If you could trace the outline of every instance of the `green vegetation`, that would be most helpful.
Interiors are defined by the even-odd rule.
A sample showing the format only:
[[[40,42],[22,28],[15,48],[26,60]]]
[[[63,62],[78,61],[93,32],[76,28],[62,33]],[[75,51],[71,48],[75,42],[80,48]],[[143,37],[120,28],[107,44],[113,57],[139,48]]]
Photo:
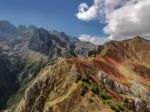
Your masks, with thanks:
[[[16,89],[17,91],[11,96],[7,102],[6,106],[8,107],[12,107],[13,105],[12,111],[14,107],[15,109],[15,106],[21,99],[24,94],[25,91],[28,86],[32,81],[32,80],[40,71],[45,65],[42,61],[36,62],[30,62],[28,61],[24,63],[24,67],[22,68],[22,72],[18,74],[18,78],[19,82],[18,87]]]
[[[79,75],[77,79],[80,80],[82,80],[83,84],[82,86],[83,86],[82,90],[81,91],[81,96],[85,96],[83,95],[89,90],[90,90],[95,94],[102,98],[106,104],[110,106],[112,110],[114,110],[116,112],[122,112],[127,111],[126,107],[123,105],[125,104],[123,104],[119,101],[111,97],[111,95],[110,95],[106,92],[104,88],[101,88],[95,85],[96,84],[91,84],[89,80],[91,79],[88,77],[81,77]]]
[[[91,91],[96,94],[100,96],[111,108],[117,112],[122,112],[126,110],[125,106],[120,102],[114,99],[107,93],[106,92],[105,90],[97,87],[98,86],[92,85],[91,87]]]
[[[101,98],[105,100],[110,99],[111,99],[113,98],[104,91],[100,93]]]
[[[90,84],[86,82],[83,83],[83,87],[85,90],[89,90],[90,88]]]
[[[99,95],[100,94],[100,90],[97,86],[93,85],[91,88],[91,91],[96,94]]]
[[[82,81],[87,83],[91,83],[89,81],[89,77],[85,76],[87,77],[82,77]]]
[[[39,60],[39,62],[28,63],[25,67],[25,71],[27,71],[31,73],[36,74],[37,74],[44,65],[41,60],[40,62]],[[30,71],[28,71],[28,70],[29,70]]]
[[[90,83],[89,80],[90,79],[88,75],[87,76],[83,76],[82,78],[81,74],[77,74],[76,77],[76,78],[75,82],[78,83],[81,79],[82,81],[83,82]]]
[[[112,98],[109,94],[107,94],[105,90],[96,86],[97,85],[92,85],[91,87],[91,91],[96,94],[100,96],[101,98],[105,100],[109,99],[113,99]]]
[[[81,96],[85,96],[84,95],[90,88],[90,84],[86,82],[83,82],[83,86],[82,84],[83,87],[81,91]]]
[[[116,111],[117,112],[121,112],[126,111],[126,109],[124,105],[120,102],[112,99],[107,100],[105,101],[111,108],[112,109]]]
[[[13,108],[11,108],[11,112],[14,110],[15,110],[15,105],[13,104],[17,104],[21,99],[24,95],[26,89],[32,81],[30,82],[23,84],[25,85],[20,85],[19,88],[16,93],[12,96],[11,96],[7,102],[6,106],[9,107],[13,106]]]
[[[35,77],[45,65],[43,61],[42,60],[38,62],[26,62],[24,67],[22,71],[18,76],[19,81],[23,81],[22,84],[29,81],[31,79]]]

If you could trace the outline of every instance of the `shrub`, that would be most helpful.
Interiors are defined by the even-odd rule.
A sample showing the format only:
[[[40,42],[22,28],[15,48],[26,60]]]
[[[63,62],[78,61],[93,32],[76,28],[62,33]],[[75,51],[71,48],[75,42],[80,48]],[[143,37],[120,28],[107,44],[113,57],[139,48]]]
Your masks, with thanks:
[[[96,94],[99,95],[100,94],[100,90],[97,86],[93,85],[91,88],[91,91]]]
[[[85,82],[83,84],[83,89],[88,90],[90,89],[90,84]]]
[[[110,99],[111,99],[113,98],[104,91],[100,93],[101,98],[105,100]]]
[[[106,100],[106,102],[111,108],[112,109],[116,111],[116,112],[120,112],[126,110],[126,109],[123,104],[114,100],[108,99],[110,100]]]
[[[82,81],[87,83],[91,83],[89,81],[89,77],[82,77]]]
[[[79,74],[77,74],[76,77],[76,81],[74,82],[79,83],[77,82],[81,80],[81,75]]]

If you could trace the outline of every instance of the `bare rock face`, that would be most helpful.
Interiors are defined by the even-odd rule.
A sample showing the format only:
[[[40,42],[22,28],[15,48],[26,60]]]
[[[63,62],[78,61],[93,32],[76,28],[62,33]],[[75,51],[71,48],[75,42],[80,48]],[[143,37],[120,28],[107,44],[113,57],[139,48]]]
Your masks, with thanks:
[[[52,75],[49,77],[45,77],[45,79],[41,79],[37,81],[39,82],[33,84],[30,88],[26,91],[24,100],[25,104],[22,106],[25,106],[20,108],[22,109],[18,109],[19,112],[22,111],[28,112],[30,111],[35,112],[39,111],[42,112],[44,108],[44,103],[46,102],[46,98],[48,97],[49,92],[53,90],[54,88],[54,82],[55,80],[53,76]],[[33,104],[34,102],[34,106]],[[24,107],[24,111],[23,109]]]
[[[133,98],[131,99],[130,100],[130,101],[126,99],[123,100],[125,105],[130,109],[132,109],[136,111],[137,112],[148,112],[148,109],[146,101],[150,100],[149,99],[149,96],[144,93],[144,91],[143,91],[140,93],[144,95],[141,95],[147,98],[147,100],[142,98],[137,98],[139,97],[134,94],[138,93],[137,94],[139,93],[136,91],[135,92],[133,88],[129,88],[121,85],[117,83],[110,78],[109,77],[109,76],[103,73],[99,72],[98,71],[98,76],[104,84],[105,86],[116,92],[120,94],[127,94]],[[138,90],[138,88],[135,89]],[[141,85],[140,87],[142,87]]]
[[[62,56],[88,56],[88,52],[97,48],[97,46],[93,45],[90,43],[82,42],[75,37],[73,37],[69,36],[64,33],[60,32],[49,32],[44,29],[34,29],[32,33],[30,39],[29,38],[28,48],[34,51],[39,52],[41,53],[49,56],[49,58],[55,58]]]
[[[28,47],[30,48],[28,49],[32,49],[31,50],[39,52],[44,54],[49,55],[54,52],[55,52],[58,53],[55,51],[54,51],[55,49],[58,50],[60,49],[60,54],[61,52],[61,48],[64,49],[66,48],[65,42],[64,44],[59,38],[54,35],[51,34],[47,31],[43,29],[36,29],[34,30],[33,31],[31,37],[29,41]],[[57,52],[59,53],[59,51]]]
[[[117,83],[113,80],[107,75],[103,73],[99,72],[98,71],[98,76],[104,84],[104,85],[108,87],[114,91],[120,94],[125,94],[130,93],[130,92],[129,88],[119,84],[120,83]]]
[[[136,100],[135,98],[135,102],[136,112],[146,112],[147,111],[148,112],[147,106],[146,102],[137,98]]]
[[[19,33],[18,29],[8,21],[0,21],[0,41],[7,40],[8,39],[15,38]]]

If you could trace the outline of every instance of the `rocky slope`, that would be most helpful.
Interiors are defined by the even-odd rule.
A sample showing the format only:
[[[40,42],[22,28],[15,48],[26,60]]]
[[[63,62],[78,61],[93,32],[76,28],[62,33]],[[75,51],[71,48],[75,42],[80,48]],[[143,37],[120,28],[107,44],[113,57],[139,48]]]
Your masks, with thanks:
[[[87,56],[89,51],[97,47],[89,43],[88,42],[86,47],[86,42],[84,45],[78,46],[78,49],[76,49],[76,44],[80,43],[84,43],[85,42],[81,42],[76,38],[71,37],[64,33],[59,32],[55,33],[54,32],[50,32],[42,28],[37,28],[33,26],[25,27],[27,26],[21,25],[18,27],[13,26],[12,24],[7,21],[0,21],[0,75],[0,106],[0,110],[10,106],[16,102],[21,98],[23,94],[22,94],[32,79],[33,79],[37,76],[41,69],[47,65],[52,64],[54,60],[55,60],[59,57],[72,57],[82,55]]]
[[[5,40],[9,38],[11,38],[15,37],[17,33],[18,33],[17,28],[7,21],[0,21],[0,27],[1,25],[0,30],[0,41]]]
[[[48,56],[50,59],[54,59],[60,56],[62,57],[79,56],[88,56],[88,52],[93,50],[97,48],[96,46],[89,43],[83,42],[82,42],[78,39],[75,37],[73,37],[69,36],[62,32],[58,32],[54,31],[55,32],[49,32],[42,28],[38,29],[35,29],[30,36],[29,42],[27,47],[33,51],[39,52],[43,54],[48,55]]]
[[[119,42],[115,41],[112,41],[105,44],[101,52],[97,50],[97,54],[84,59],[84,58],[75,57],[73,58],[60,58],[55,61],[53,65],[45,67],[33,81],[31,85],[27,89],[22,99],[16,107],[15,111],[20,112],[38,112],[36,111],[45,112],[114,112],[112,111],[121,112],[149,112],[150,106],[150,85],[149,80],[150,70],[149,63],[150,59],[149,55],[150,51],[150,41],[144,39],[140,37],[136,37],[132,39]]]

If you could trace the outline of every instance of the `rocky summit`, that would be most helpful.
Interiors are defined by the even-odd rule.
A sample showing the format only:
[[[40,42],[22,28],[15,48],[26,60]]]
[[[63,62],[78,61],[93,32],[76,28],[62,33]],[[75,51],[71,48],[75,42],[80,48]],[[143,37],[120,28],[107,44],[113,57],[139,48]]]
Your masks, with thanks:
[[[0,111],[5,112],[150,112],[150,41],[138,36],[132,38],[127,40],[117,41],[111,41],[107,42],[103,45],[96,46],[88,42],[81,42],[78,38],[69,36],[63,32],[53,31],[48,31],[45,29],[32,26],[27,27],[23,25],[16,27],[7,21],[0,21]]]

